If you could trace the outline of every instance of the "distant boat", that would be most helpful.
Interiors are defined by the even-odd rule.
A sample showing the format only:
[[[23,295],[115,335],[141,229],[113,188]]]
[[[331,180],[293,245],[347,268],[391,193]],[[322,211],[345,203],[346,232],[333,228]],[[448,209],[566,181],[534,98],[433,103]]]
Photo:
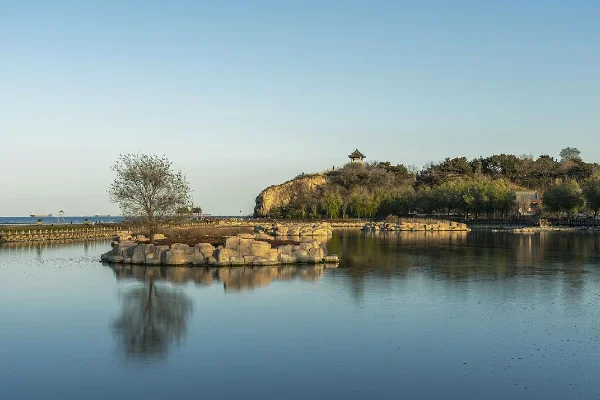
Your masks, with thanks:
[[[110,214],[95,214],[95,217],[110,217]]]
[[[44,217],[52,217],[52,214],[37,214],[33,213],[29,215],[31,216],[29,217],[37,217],[39,218]]]

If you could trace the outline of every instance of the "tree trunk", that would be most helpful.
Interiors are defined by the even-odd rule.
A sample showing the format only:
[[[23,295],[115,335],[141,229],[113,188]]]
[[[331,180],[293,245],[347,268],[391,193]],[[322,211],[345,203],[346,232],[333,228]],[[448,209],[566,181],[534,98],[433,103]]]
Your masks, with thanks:
[[[152,291],[154,286],[153,281],[153,279],[150,280],[148,295],[148,301],[146,309],[146,311],[151,311],[152,307]]]
[[[150,226],[149,229],[149,235],[150,243],[153,244],[155,243],[155,237],[156,229],[152,226]]]

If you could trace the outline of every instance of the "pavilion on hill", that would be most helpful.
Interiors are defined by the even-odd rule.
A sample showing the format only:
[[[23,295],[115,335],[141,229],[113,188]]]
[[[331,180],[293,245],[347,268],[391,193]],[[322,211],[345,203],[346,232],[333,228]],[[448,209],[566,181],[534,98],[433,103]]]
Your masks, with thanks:
[[[351,162],[356,162],[363,163],[364,159],[365,159],[365,155],[361,153],[357,148],[355,151],[351,153],[348,157],[350,158]]]

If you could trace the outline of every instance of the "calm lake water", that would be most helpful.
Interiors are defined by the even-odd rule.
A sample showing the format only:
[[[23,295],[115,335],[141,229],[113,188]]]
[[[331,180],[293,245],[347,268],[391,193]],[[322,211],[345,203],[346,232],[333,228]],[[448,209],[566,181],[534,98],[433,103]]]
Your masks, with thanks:
[[[483,232],[440,234],[336,232],[327,247],[343,259],[338,268],[306,267],[239,269],[111,267],[98,262],[100,254],[108,250],[108,242],[54,245],[0,246],[0,398],[120,399],[197,398],[212,399],[235,398],[282,399],[352,398],[570,399],[600,398],[600,236],[592,234],[546,233],[529,235]]]

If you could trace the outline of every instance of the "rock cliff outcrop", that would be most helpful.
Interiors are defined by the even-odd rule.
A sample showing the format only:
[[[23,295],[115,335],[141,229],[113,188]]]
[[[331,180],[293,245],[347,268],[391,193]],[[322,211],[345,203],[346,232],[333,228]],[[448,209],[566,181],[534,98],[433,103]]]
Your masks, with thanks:
[[[297,193],[313,191],[322,186],[328,183],[328,177],[324,174],[314,174],[310,175],[302,175],[279,185],[274,185],[267,188],[260,193],[257,197],[254,212],[254,217],[263,217],[268,216],[270,211],[276,208],[287,206]]]

